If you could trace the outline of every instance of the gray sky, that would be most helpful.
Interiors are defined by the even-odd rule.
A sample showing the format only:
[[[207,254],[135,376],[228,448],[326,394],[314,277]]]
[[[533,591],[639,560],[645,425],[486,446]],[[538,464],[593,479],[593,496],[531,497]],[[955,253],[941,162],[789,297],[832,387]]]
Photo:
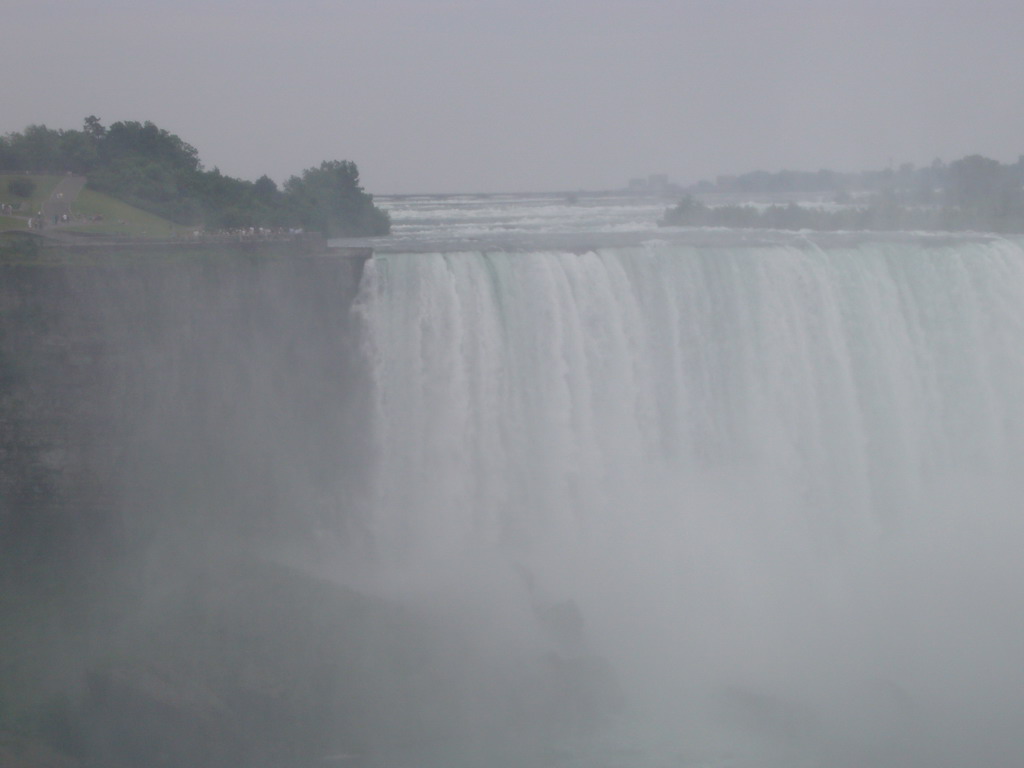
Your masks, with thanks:
[[[518,0],[135,0],[7,2],[0,15],[0,70],[3,74],[0,134],[41,122],[51,128],[80,128],[84,117],[94,113],[107,125],[118,120],[150,120],[196,146],[206,167],[251,180],[264,173],[279,181],[325,159],[354,159],[367,189],[373,193],[601,189],[622,187],[630,177],[662,172],[681,182],[757,169],[858,170],[979,153],[1007,162],[1024,152],[1024,2],[991,0]]]

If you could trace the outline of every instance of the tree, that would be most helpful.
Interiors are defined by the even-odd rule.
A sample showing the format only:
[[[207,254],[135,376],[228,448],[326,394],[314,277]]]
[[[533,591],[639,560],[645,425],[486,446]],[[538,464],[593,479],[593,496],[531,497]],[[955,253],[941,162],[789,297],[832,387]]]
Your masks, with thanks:
[[[275,182],[267,176],[263,175],[253,184],[253,192],[257,200],[267,205],[271,205],[277,201],[280,193]]]
[[[20,134],[12,134],[8,137],[10,147],[19,159],[19,170],[37,171],[56,170],[61,170],[60,136],[58,131],[49,129],[44,125],[30,125]]]
[[[1005,186],[1003,168],[999,162],[979,155],[972,155],[951,163],[948,172],[947,202],[962,208],[972,208],[985,207],[997,198]]]
[[[300,177],[293,176],[285,183],[284,190],[290,208],[305,227],[322,232],[329,236],[355,236],[387,234],[390,230],[390,219],[388,214],[375,206],[371,195],[365,193],[360,185],[358,169],[353,161],[323,161],[318,168],[307,168]]]
[[[63,131],[60,136],[60,153],[63,160],[63,168],[78,174],[87,174],[97,166],[99,160],[99,156],[96,139],[89,133],[85,131]]]
[[[191,172],[201,170],[197,149],[176,136],[148,121],[144,123],[133,121],[113,123],[107,131],[101,143],[102,155],[108,159],[133,155],[143,157],[150,161],[163,163],[178,171]]]
[[[25,198],[29,198],[34,191],[36,186],[33,180],[27,177],[17,177],[9,180],[7,186],[10,193],[19,197]]]
[[[106,134],[106,130],[95,115],[90,115],[84,119],[83,132],[87,134],[96,141],[102,140]]]

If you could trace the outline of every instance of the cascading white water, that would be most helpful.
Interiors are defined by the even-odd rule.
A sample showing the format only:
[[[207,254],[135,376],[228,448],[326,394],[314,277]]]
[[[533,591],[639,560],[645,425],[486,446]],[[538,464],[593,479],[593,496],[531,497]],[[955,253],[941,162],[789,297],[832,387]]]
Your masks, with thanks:
[[[489,643],[521,633],[523,577],[553,600],[574,599],[586,620],[590,645],[612,663],[626,691],[632,742],[672,765],[747,750],[755,764],[790,764],[797,753],[834,766],[875,758],[892,765],[1004,756],[1021,746],[1024,625],[1013,602],[1024,574],[1017,557],[1024,533],[1019,513],[1024,492],[1024,251],[1018,243],[993,238],[940,243],[904,239],[846,245],[697,246],[666,243],[582,252],[378,254],[367,264],[358,305],[374,387],[375,492],[367,517],[377,582],[393,592],[425,596],[456,593],[473,621],[492,624]]]

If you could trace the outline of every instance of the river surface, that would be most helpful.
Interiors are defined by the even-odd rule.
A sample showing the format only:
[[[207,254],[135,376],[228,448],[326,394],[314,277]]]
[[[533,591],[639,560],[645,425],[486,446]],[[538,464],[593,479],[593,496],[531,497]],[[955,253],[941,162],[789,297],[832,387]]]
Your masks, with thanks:
[[[911,239],[954,240],[985,238],[985,234],[915,233],[872,233],[856,232],[818,233],[771,230],[739,230],[716,227],[661,227],[657,224],[675,200],[623,194],[581,194],[576,195],[554,194],[515,194],[376,197],[376,203],[389,212],[392,219],[392,233],[386,237],[336,239],[334,245],[370,246],[379,252],[409,252],[577,250],[601,246],[630,246],[656,241],[696,244],[751,244],[804,242],[811,238],[820,243],[848,243],[880,238],[894,241]],[[824,204],[817,200],[806,203],[818,207]]]

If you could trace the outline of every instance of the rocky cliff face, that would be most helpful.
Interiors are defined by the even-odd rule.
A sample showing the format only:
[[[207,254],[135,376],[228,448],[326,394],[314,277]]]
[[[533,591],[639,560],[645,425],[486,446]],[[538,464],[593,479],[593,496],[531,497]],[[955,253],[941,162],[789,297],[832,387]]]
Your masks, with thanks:
[[[21,537],[65,560],[81,555],[89,531],[102,531],[106,547],[113,532],[132,541],[164,526],[169,506],[179,528],[183,517],[200,516],[207,534],[212,517],[201,510],[217,505],[230,535],[272,536],[300,528],[337,525],[345,516],[336,503],[353,495],[336,493],[339,469],[359,460],[361,376],[348,313],[357,288],[362,261],[335,258],[261,259],[236,256],[218,259],[157,260],[73,266],[0,266],[0,490],[6,547]],[[295,487],[331,496],[332,509],[318,508],[313,498],[304,512],[281,507],[282,495],[295,507]],[[56,552],[66,536],[74,551]],[[221,509],[227,498],[233,510]]]
[[[314,620],[317,599],[344,605],[357,598],[271,561],[273,553],[311,551],[312,543],[359,525],[365,389],[348,311],[358,288],[362,261],[335,257],[261,258],[231,254],[222,258],[116,260],[82,265],[0,265],[0,625],[0,733],[8,756],[32,754],[39,741],[73,759],[122,764],[220,765],[246,758],[264,719],[276,722],[270,752],[327,748],[301,707],[323,704],[301,685],[285,705],[277,694],[287,686],[270,644],[283,656],[305,652],[307,679],[337,636],[321,633],[319,654],[300,630],[280,631],[274,610],[255,611],[263,599],[288,601],[295,627]],[[263,654],[267,673],[254,676],[249,652]],[[261,641],[232,654],[247,632]],[[214,602],[236,606],[225,615]],[[133,722],[136,738],[122,733]]]

